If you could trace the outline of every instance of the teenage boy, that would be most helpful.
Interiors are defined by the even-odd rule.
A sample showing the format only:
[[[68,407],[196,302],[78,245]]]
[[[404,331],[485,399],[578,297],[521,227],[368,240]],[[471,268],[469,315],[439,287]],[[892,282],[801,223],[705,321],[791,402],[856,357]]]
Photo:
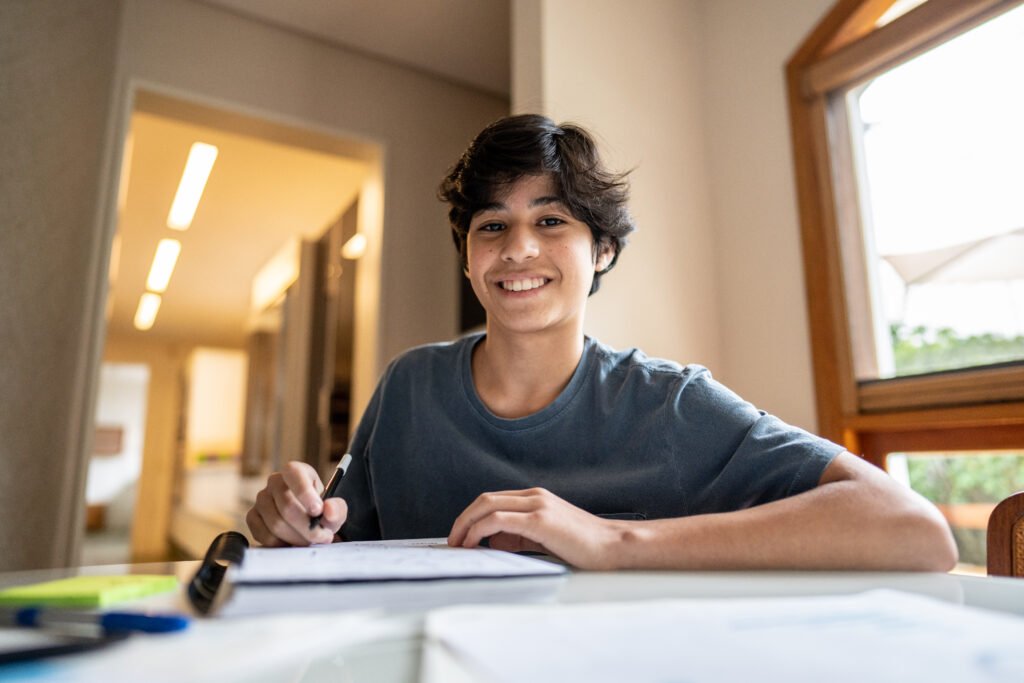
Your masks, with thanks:
[[[353,460],[338,498],[319,499],[323,486],[312,467],[295,461],[271,476],[246,518],[254,539],[266,545],[303,545],[343,540],[448,536],[449,545],[475,547],[486,538],[494,549],[545,551],[581,568],[840,568],[947,571],[958,558],[948,525],[927,501],[840,447],[760,412],[711,378],[706,369],[649,358],[638,350],[616,351],[583,334],[586,300],[617,260],[634,225],[626,207],[626,178],[605,171],[587,131],[532,114],[501,119],[480,133],[440,186],[464,270],[487,314],[486,331],[454,342],[414,348],[390,363],[350,444]],[[310,517],[321,514],[322,524],[310,529]]]

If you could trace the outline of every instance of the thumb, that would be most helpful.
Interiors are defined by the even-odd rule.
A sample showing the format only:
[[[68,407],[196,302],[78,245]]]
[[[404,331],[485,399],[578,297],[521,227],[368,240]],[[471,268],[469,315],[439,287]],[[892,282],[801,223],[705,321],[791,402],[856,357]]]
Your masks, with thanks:
[[[348,509],[347,502],[341,498],[329,498],[323,501],[323,515],[321,521],[321,526],[335,534],[342,527],[347,518]]]

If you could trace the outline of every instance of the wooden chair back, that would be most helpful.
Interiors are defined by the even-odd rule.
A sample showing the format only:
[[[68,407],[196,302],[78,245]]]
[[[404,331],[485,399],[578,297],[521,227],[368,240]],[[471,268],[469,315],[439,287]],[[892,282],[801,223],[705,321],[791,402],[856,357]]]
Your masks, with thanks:
[[[994,576],[1008,576],[1024,578],[1024,491],[1019,491],[1000,502],[994,509],[989,519],[987,531],[987,564],[988,574]]]

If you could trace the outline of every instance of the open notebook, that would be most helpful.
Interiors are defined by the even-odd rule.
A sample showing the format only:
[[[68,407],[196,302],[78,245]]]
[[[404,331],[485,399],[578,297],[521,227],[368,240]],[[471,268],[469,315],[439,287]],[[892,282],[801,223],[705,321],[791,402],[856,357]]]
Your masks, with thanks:
[[[218,558],[213,545],[203,565],[226,565],[223,580],[213,587],[208,605],[193,603],[202,612],[227,616],[273,612],[379,608],[384,609],[426,609],[437,606],[484,602],[532,602],[552,599],[568,570],[564,565],[535,558],[484,548],[469,549],[448,547],[444,539],[418,539],[410,540],[338,543],[300,548],[234,548],[229,563]]]
[[[388,541],[352,542],[296,548],[257,548],[248,550],[241,565],[233,566],[228,572],[228,580],[234,584],[351,583],[453,579],[555,576],[567,572],[564,566],[530,557],[484,548],[449,548],[444,538]]]

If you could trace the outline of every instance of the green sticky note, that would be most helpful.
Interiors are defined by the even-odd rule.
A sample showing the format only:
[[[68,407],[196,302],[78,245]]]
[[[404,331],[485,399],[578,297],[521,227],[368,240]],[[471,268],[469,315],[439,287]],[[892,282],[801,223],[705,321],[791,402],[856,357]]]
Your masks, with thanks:
[[[0,590],[0,606],[24,606],[31,605],[84,608],[104,607],[116,603],[174,590],[178,585],[177,577],[170,575],[113,575],[109,576],[80,576]]]

